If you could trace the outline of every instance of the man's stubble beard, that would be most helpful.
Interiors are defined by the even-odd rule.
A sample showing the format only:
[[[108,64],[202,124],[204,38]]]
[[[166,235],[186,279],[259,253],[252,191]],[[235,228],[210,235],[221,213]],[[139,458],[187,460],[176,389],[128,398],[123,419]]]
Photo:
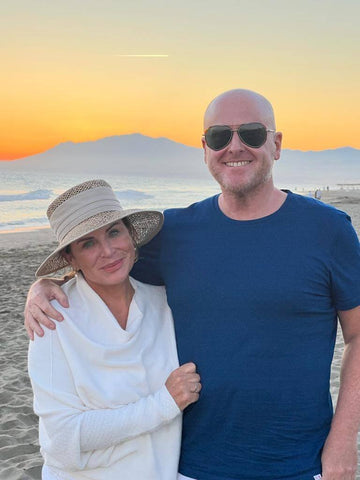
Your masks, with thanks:
[[[213,175],[215,179],[219,184],[223,193],[229,193],[238,197],[243,197],[256,192],[257,190],[261,189],[261,187],[272,179],[272,168],[268,172],[259,172],[259,174],[253,178],[248,182],[244,184],[236,185],[229,183],[220,178],[216,178],[221,175]]]

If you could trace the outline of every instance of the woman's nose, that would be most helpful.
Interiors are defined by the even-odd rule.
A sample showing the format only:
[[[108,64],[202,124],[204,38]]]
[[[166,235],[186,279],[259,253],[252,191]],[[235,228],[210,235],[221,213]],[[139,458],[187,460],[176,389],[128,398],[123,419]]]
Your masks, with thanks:
[[[107,239],[101,243],[101,251],[103,256],[111,256],[111,255],[113,252],[113,248],[111,242]]]

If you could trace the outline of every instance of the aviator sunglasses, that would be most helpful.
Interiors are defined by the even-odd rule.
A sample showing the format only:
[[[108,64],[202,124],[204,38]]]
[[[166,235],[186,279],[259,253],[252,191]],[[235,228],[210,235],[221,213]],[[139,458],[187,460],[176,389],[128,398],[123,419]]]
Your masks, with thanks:
[[[205,142],[210,149],[217,151],[222,149],[229,145],[233,136],[233,132],[237,132],[240,140],[249,147],[254,148],[260,148],[266,142],[267,136],[267,132],[275,132],[275,130],[268,129],[262,124],[258,122],[253,122],[240,125],[239,127],[234,129],[227,125],[218,125],[210,126],[204,133]]]

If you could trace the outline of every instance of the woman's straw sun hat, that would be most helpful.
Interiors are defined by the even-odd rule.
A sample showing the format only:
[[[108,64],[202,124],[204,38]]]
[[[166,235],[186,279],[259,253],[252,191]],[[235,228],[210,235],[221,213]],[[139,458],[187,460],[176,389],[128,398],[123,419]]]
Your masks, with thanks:
[[[137,246],[143,245],[151,240],[161,229],[163,222],[163,215],[160,211],[142,210],[124,210],[111,187],[105,180],[96,179],[87,181],[71,188],[63,193],[50,204],[47,211],[47,217],[59,243],[54,252],[41,264],[36,273],[37,277],[48,275],[70,265],[62,255],[62,250],[74,241],[95,230],[119,220],[126,218],[132,226],[135,232],[135,238]]]

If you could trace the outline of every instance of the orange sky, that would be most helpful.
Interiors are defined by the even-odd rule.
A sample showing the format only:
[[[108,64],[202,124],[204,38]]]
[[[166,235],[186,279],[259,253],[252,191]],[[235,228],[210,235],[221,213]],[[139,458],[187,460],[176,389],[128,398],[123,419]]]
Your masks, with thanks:
[[[3,42],[0,46],[2,69],[0,81],[0,159],[13,159],[44,151],[62,142],[69,141],[80,142],[115,135],[137,132],[156,137],[163,136],[188,145],[200,146],[203,112],[210,100],[222,91],[237,87],[253,89],[267,96],[274,105],[278,129],[284,132],[284,148],[316,150],[346,146],[360,148],[360,96],[359,89],[360,67],[358,63],[360,2],[347,0],[338,9],[338,3],[331,0],[292,2],[283,0],[248,2],[229,0],[223,9],[216,0],[174,3],[162,0],[146,1],[83,0],[55,2],[32,1],[32,11],[27,0],[3,0],[1,26]]]

